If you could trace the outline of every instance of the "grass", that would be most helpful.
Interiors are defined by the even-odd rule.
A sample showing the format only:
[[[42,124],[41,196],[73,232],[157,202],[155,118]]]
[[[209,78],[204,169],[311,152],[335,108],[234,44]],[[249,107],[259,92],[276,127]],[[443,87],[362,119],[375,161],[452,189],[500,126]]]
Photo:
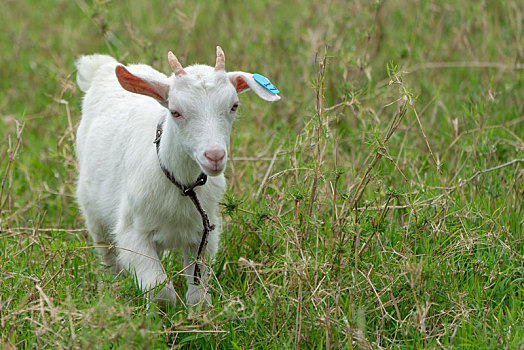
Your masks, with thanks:
[[[498,1],[316,1],[278,2],[266,1],[160,2],[142,1],[5,1],[0,16],[0,127],[3,133],[0,148],[0,348],[340,348],[355,349],[398,348],[523,349],[524,198],[523,5],[518,0]],[[269,106],[250,94],[242,95],[241,115],[234,127],[227,175],[229,190],[223,201],[224,233],[214,272],[213,309],[190,313],[181,306],[165,313],[145,303],[131,278],[112,278],[93,251],[74,199],[75,176],[74,131],[80,117],[81,93],[75,84],[74,59],[82,53],[110,53],[125,63],[144,62],[168,73],[167,50],[173,50],[183,63],[213,63],[215,45],[224,47],[228,69],[265,73],[282,92],[282,101]],[[178,260],[165,255],[164,264],[181,296],[185,291]]]

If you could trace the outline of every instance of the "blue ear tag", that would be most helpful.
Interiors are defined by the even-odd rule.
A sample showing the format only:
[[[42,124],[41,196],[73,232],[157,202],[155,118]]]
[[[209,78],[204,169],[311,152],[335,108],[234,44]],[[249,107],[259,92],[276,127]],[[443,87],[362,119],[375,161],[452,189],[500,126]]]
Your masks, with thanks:
[[[254,75],[253,73],[253,77],[256,82],[267,90],[274,95],[279,94],[279,90],[265,77],[259,74],[255,73]]]

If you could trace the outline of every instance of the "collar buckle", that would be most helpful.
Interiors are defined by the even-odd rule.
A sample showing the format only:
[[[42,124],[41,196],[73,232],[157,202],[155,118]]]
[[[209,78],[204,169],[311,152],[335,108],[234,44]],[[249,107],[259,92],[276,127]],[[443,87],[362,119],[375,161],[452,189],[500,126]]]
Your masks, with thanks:
[[[188,196],[195,192],[194,191],[194,190],[196,187],[204,185],[207,181],[207,175],[203,173],[201,173],[197,179],[195,183],[189,186],[183,186],[181,190],[183,196]]]

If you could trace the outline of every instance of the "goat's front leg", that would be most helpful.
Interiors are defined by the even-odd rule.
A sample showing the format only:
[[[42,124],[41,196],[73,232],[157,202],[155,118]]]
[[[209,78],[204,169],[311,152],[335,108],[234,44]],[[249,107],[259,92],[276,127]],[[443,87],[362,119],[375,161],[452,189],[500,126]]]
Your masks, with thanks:
[[[148,298],[157,302],[163,306],[171,305],[175,305],[178,298],[171,282],[166,283],[163,287],[159,287],[166,282],[167,277],[159,259],[154,242],[149,239],[147,235],[133,228],[128,228],[130,229],[117,231],[115,235],[115,240],[118,247],[118,258],[120,265],[124,267],[130,272],[136,274],[138,284],[141,290],[148,293]]]
[[[212,307],[211,296],[208,292],[209,270],[206,265],[210,263],[209,256],[210,250],[208,246],[206,257],[206,264],[199,264],[200,276],[195,277],[195,270],[197,254],[198,254],[198,245],[188,245],[185,251],[183,265],[184,263],[184,276],[185,274],[187,284],[186,301],[189,307],[201,305],[207,307]],[[215,255],[213,251],[212,258]],[[201,261],[202,257],[200,257]]]

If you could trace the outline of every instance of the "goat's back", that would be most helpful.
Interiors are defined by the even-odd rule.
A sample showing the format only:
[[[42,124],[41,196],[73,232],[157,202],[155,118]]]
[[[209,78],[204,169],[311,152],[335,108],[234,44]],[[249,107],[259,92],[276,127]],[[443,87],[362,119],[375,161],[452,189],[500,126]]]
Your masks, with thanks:
[[[82,105],[82,117],[77,133],[77,155],[79,162],[83,162],[84,149],[90,147],[102,147],[106,153],[104,158],[108,158],[108,153],[116,152],[118,156],[130,141],[135,142],[132,148],[137,149],[142,141],[146,145],[150,143],[143,138],[154,132],[158,120],[165,111],[158,103],[149,97],[131,93],[123,89],[116,78],[115,69],[120,63],[110,56],[97,54],[80,57],[77,61],[77,83],[85,93]],[[166,80],[165,75],[146,65],[132,65],[127,68],[132,72],[144,76],[157,76]],[[93,157],[93,152],[88,153]]]
[[[98,70],[104,65],[109,63],[113,63],[113,67],[118,63],[112,56],[97,54],[86,56],[82,56],[76,61],[77,73],[77,82],[79,86],[82,91],[86,92],[88,91],[95,76]]]

